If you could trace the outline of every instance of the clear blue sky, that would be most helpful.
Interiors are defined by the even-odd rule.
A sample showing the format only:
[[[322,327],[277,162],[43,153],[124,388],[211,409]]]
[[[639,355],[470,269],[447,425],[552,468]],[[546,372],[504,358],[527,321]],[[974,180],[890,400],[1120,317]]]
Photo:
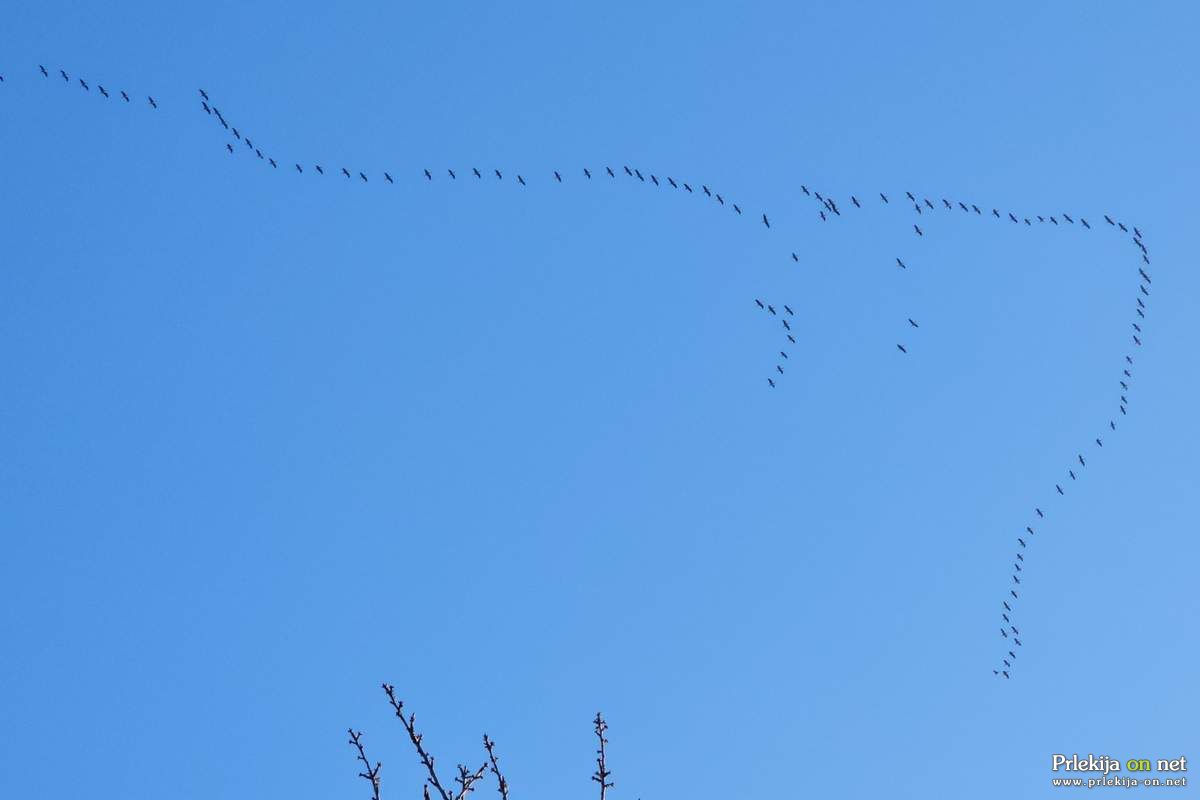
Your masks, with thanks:
[[[482,759],[481,733],[495,737],[517,799],[590,796],[593,712],[609,716],[615,798],[788,796],[834,798],[1049,797],[1052,752],[1199,759],[1197,362],[1195,4],[679,4],[371,5],[45,2],[8,7],[0,34],[0,219],[0,533],[1,797],[365,797],[344,729],[362,727],[389,797],[418,796],[421,773],[377,687],[389,680],[410,704],[442,765]],[[1105,212],[1141,227],[1152,254],[1153,293],[1122,428],[1109,432],[1137,289],[1136,250],[1101,221]],[[1024,647],[1011,682],[992,678],[1014,543],[1037,505],[1048,512],[1029,554],[1020,619]],[[941,210],[921,216],[877,200],[906,191],[1010,211],[1087,217],[1095,229],[1033,227]],[[711,186],[747,212],[625,177],[585,179],[608,163]],[[783,331],[753,298],[792,305],[798,341],[774,392],[767,386]],[[197,86],[283,167],[273,172],[200,111]],[[844,217],[822,225],[800,182],[838,198]],[[368,172],[371,182],[311,174],[313,164]],[[37,74],[37,63],[89,80],[92,91]],[[504,181],[463,178],[473,166],[504,171]],[[1065,472],[1081,451],[1089,461],[1073,484]]]

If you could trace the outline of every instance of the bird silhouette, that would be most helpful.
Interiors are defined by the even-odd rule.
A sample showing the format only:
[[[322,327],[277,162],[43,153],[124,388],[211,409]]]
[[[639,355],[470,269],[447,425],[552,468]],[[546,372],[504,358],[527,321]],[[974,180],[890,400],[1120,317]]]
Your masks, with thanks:
[[[526,185],[526,184],[523,178],[519,173],[517,177],[518,182],[522,185]]]
[[[453,169],[447,169],[448,174],[451,178],[456,180],[456,174]]]
[[[317,172],[322,175],[324,174],[323,168],[319,165],[315,165],[314,167]]]
[[[88,91],[90,91],[90,87],[89,87],[88,83],[81,78],[79,78],[78,81],[83,88]]]
[[[69,82],[69,77],[65,71],[61,69],[60,68],[60,73],[63,78],[65,82]]]
[[[611,167],[606,167],[607,173],[608,173],[610,177],[615,177],[615,175]]]
[[[781,356],[786,359],[790,358],[789,357],[788,354],[784,351],[779,351]]]
[[[500,170],[496,169],[493,170],[495,174],[498,179],[502,179],[502,174],[501,174]]]
[[[555,170],[554,173],[555,179],[556,177],[557,182],[562,182],[562,180],[561,176],[557,170]]]
[[[268,160],[270,164],[273,168],[277,168],[277,164],[273,158],[268,158]]]
[[[678,184],[672,178],[668,176],[667,180],[670,185],[674,188],[678,188]]]
[[[475,177],[479,178],[483,177],[478,169],[479,168],[472,168],[473,174],[474,172]]]
[[[351,175],[349,171],[344,167],[340,169],[342,173],[347,179],[351,178]]]
[[[735,203],[734,205],[733,203],[733,208],[737,214],[741,215],[743,213],[742,212],[739,206]]]
[[[1073,480],[1076,480],[1076,476],[1073,470],[1068,470],[1070,478]]]
[[[784,372],[782,367],[778,365],[776,367],[777,371],[781,374]]]
[[[1090,229],[1090,225],[1087,221],[1086,219],[1081,217],[1080,221],[1084,228]]]
[[[657,186],[661,185],[655,175],[652,174],[650,177],[652,182]]]
[[[782,319],[781,321],[786,330],[791,330],[790,325],[786,319]]]
[[[851,195],[851,200],[855,207],[861,208],[861,205],[857,199],[854,195]]]
[[[583,171],[585,175],[588,179],[589,179],[593,178],[590,172],[587,168],[584,168]]]
[[[722,197],[718,192],[715,196],[715,199],[722,205],[724,205],[724,201]]]
[[[896,346],[902,353],[906,353],[908,352],[906,348],[901,344],[898,343]]]
[[[896,261],[899,267],[903,269],[907,268],[904,262],[898,257],[896,257]]]
[[[791,255],[792,259],[794,262],[798,262],[798,257],[796,253],[792,251]]]
[[[362,181],[365,182],[369,182],[367,177],[364,173],[360,171],[358,174]]]
[[[102,96],[106,99],[110,97],[109,92],[103,86],[98,84],[98,90]]]
[[[881,200],[885,203],[889,203],[889,201],[886,195],[882,193],[880,193]]]
[[[148,96],[148,101],[151,106],[156,109],[158,108],[158,105],[152,96]]]
[[[46,68],[42,65],[39,64],[39,69],[43,77],[48,77],[48,72]]]
[[[394,183],[394,181],[390,174],[386,172],[384,172],[384,176],[386,181],[390,183]]]
[[[1044,515],[1040,508],[1035,508],[1035,511],[1039,517],[1040,518],[1044,518]]]
[[[702,189],[706,195],[710,196],[710,198],[712,194],[711,192],[706,185],[702,185]]]
[[[431,181],[432,180],[432,176],[429,170],[428,169],[424,169],[423,171],[424,175],[427,179],[427,181]],[[344,168],[343,171],[345,171]]]
[[[1055,485],[1056,489],[1059,494],[1062,495],[1064,494],[1063,490],[1060,485],[1056,484]]]
[[[768,378],[767,380],[771,387],[775,389],[775,383],[772,378]]]
[[[794,315],[794,313],[792,309],[786,304],[785,303],[784,308],[786,313],[790,315]]]
[[[1081,454],[1078,454],[1077,458],[1081,465],[1082,466],[1086,466],[1086,462]]]
[[[908,318],[908,321],[913,328],[919,328],[919,325],[912,318]]]
[[[804,194],[806,195],[810,195],[810,191],[809,190],[805,185],[801,184],[801,188]]]
[[[919,226],[915,225],[913,226],[918,236],[923,236],[923,233]]]
[[[776,311],[772,305],[768,304],[767,309],[772,315],[776,315]]]
[[[790,342],[794,344],[797,343],[795,339],[792,335],[788,334],[787,333],[787,337],[789,341]]]
[[[226,143],[226,147],[227,147],[229,153],[232,154],[234,151],[232,145],[228,143]]]
[[[303,173],[303,170],[301,166],[297,163],[296,165],[295,163],[295,169],[296,169],[298,173]]]
[[[1100,447],[1103,447],[1103,443],[1102,443],[1101,439],[1097,438],[1095,440],[1096,444]]]

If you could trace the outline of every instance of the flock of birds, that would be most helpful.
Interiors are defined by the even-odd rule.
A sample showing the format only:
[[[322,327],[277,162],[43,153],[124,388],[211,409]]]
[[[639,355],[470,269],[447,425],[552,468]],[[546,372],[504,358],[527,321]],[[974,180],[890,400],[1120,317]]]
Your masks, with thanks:
[[[889,207],[907,204],[918,217],[935,213],[960,213],[972,217],[995,219],[1030,228],[1035,225],[1094,230],[1086,218],[1065,213],[1022,215],[992,207],[987,211],[976,204],[940,198],[940,205],[905,190],[905,201],[893,202],[885,192],[878,192],[878,203]],[[1035,517],[1018,537],[1007,592],[1002,601],[1000,632],[1004,653],[993,671],[995,676],[1009,679],[1022,644],[1020,631],[1014,623],[1030,543],[1046,513],[1034,506]],[[622,174],[627,178],[697,196],[703,196],[743,217],[742,205],[728,200],[706,184],[679,180],[623,165],[616,169],[606,165],[602,171],[584,167],[579,173],[587,182],[605,175],[612,180]],[[1131,346],[1140,348],[1152,280],[1146,269],[1151,259],[1140,229],[1105,215],[1106,226],[1127,236],[1137,250],[1138,291],[1132,323]],[[274,170],[280,167],[278,159],[268,154],[246,132],[232,125],[203,88],[199,90],[199,108],[232,137],[223,145],[230,155],[245,151]],[[848,195],[848,204],[801,185],[801,193],[814,201],[817,219],[826,223],[865,206],[856,194]],[[1117,430],[1117,418],[1128,415],[1128,396],[1133,377],[1134,358],[1128,351],[1124,356],[1115,416],[1107,421],[1107,431]],[[781,303],[782,316],[774,304],[755,299],[759,311],[779,318],[788,344],[796,344],[788,318],[795,315],[790,306]],[[505,180],[501,168],[485,170],[474,167],[462,172],[464,178]],[[1066,472],[1070,481],[1076,481],[1088,464],[1083,452],[1078,452]],[[319,177],[327,173],[319,162],[292,162],[295,173],[304,175],[306,164]],[[341,166],[342,178],[370,183],[368,172]],[[784,373],[784,362],[790,359],[784,344],[774,371],[781,377]],[[412,177],[432,183],[436,175],[426,167]],[[397,183],[390,171],[373,172],[389,184]],[[97,93],[105,99],[113,97],[103,84],[96,83]],[[773,230],[769,216],[763,211],[760,218],[764,230]],[[553,170],[552,180],[560,184],[568,179],[561,171]],[[920,329],[919,322],[908,316],[906,331]],[[445,178],[458,181],[460,172],[447,167]],[[903,339],[895,344],[900,355],[910,353]],[[926,235],[918,221],[911,224],[917,238]],[[1064,480],[1053,485],[1058,496],[1065,496]],[[78,86],[90,93],[89,81],[77,76]],[[528,186],[525,175],[514,172],[517,185]],[[38,66],[42,78],[51,79],[51,73],[43,64]],[[56,71],[68,85],[72,78],[63,68]],[[123,102],[133,102],[126,90],[118,90]],[[157,110],[159,102],[147,95],[147,105]],[[895,259],[897,269],[909,268],[898,255]],[[1104,447],[1101,435],[1094,437],[1094,448]],[[771,388],[777,387],[774,373],[766,379]],[[789,253],[793,263],[800,260],[795,251]]]

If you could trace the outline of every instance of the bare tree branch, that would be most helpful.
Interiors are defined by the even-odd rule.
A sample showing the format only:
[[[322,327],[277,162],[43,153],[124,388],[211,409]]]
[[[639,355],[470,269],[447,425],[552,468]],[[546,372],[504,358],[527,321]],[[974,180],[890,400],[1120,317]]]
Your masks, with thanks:
[[[606,765],[606,746],[608,741],[605,735],[608,726],[599,711],[593,721],[595,731],[599,744],[597,752],[597,771],[592,775],[592,780],[598,782],[600,786],[600,800],[605,800],[607,789],[612,787],[613,783],[608,780],[611,774]]]
[[[450,792],[445,789],[441,783],[435,768],[435,758],[424,749],[422,742],[422,735],[415,730],[415,715],[411,714],[406,718],[403,711],[404,707],[403,701],[397,699],[392,685],[384,683],[382,687],[386,694],[395,714],[400,720],[429,775],[428,784],[433,786],[443,800],[454,800]],[[426,798],[429,791],[426,787]]]
[[[494,753],[494,742],[484,733],[483,740],[484,746],[489,758],[491,772],[496,776],[498,784],[498,791],[501,796],[502,800],[509,800],[508,795],[508,784],[506,778],[501,772],[498,765],[498,760]]]
[[[488,765],[485,763],[474,772],[470,772],[465,765],[459,764],[458,769],[459,775],[454,781],[459,784],[460,789],[454,800],[464,800],[469,793],[473,791],[473,784],[482,778]]]
[[[372,800],[380,800],[380,780],[381,762],[378,762],[372,767],[361,741],[363,733],[349,729],[349,743],[357,749],[357,760],[363,762],[365,772],[360,772],[359,776],[371,782],[373,791]]]

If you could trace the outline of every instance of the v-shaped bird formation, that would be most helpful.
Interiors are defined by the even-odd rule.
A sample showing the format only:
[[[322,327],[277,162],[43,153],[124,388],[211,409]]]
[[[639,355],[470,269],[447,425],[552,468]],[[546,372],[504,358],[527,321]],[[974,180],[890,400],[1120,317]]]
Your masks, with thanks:
[[[222,149],[231,156],[242,154],[269,169],[317,180],[335,179],[366,185],[394,186],[403,176],[427,184],[436,180],[465,181],[509,181],[526,189],[540,177],[546,186],[558,186],[573,181],[626,180],[698,198],[702,196],[739,218],[754,219],[745,215],[742,203],[733,202],[704,182],[688,181],[626,165],[551,170],[547,175],[506,171],[498,167],[443,168],[404,172],[331,165],[329,173],[319,159],[281,159],[266,149],[258,137],[236,127],[212,101],[207,91],[200,88],[198,109],[227,135]],[[916,218],[912,223],[913,236],[922,241],[928,232],[921,226],[926,217],[949,214],[1031,228],[1035,225],[1093,233],[1104,226],[1131,242],[1136,249],[1137,289],[1130,341],[1133,350],[1125,353],[1113,415],[1085,449],[1075,453],[1063,479],[1054,483],[1055,497],[1065,497],[1068,488],[1085,474],[1089,460],[1104,447],[1103,435],[1117,430],[1117,418],[1127,416],[1135,360],[1132,353],[1142,346],[1151,284],[1149,252],[1140,229],[1104,214],[1104,225],[1093,226],[1084,216],[1065,213],[1027,215],[940,196],[940,204],[907,190],[900,194],[878,191],[876,205],[899,211],[907,205]],[[1039,505],[1033,507],[1034,515],[1015,538],[1015,550],[1002,601],[1000,633],[1002,656],[992,670],[994,675],[1009,680],[1024,642],[1015,622],[1028,567],[1031,545],[1048,516]],[[754,299],[759,313],[778,319],[782,330],[778,358],[766,382],[774,390],[785,374],[796,338],[789,319],[795,317],[791,306]],[[812,198],[817,220],[827,224],[864,208],[865,201],[853,193],[841,202],[802,183],[798,188],[802,197]],[[107,87],[84,78],[61,69],[37,65],[38,74],[48,82],[58,82],[107,101],[115,99]],[[778,217],[759,210],[761,230],[778,236]],[[909,336],[922,327],[911,315],[897,325]],[[899,355],[910,355],[908,337],[902,337],[894,344]],[[116,91],[125,105],[134,101],[124,88]],[[145,108],[159,109],[159,102],[147,94]],[[899,255],[895,259],[896,269],[908,270],[910,266]],[[789,253],[792,263],[801,262],[796,250]]]

